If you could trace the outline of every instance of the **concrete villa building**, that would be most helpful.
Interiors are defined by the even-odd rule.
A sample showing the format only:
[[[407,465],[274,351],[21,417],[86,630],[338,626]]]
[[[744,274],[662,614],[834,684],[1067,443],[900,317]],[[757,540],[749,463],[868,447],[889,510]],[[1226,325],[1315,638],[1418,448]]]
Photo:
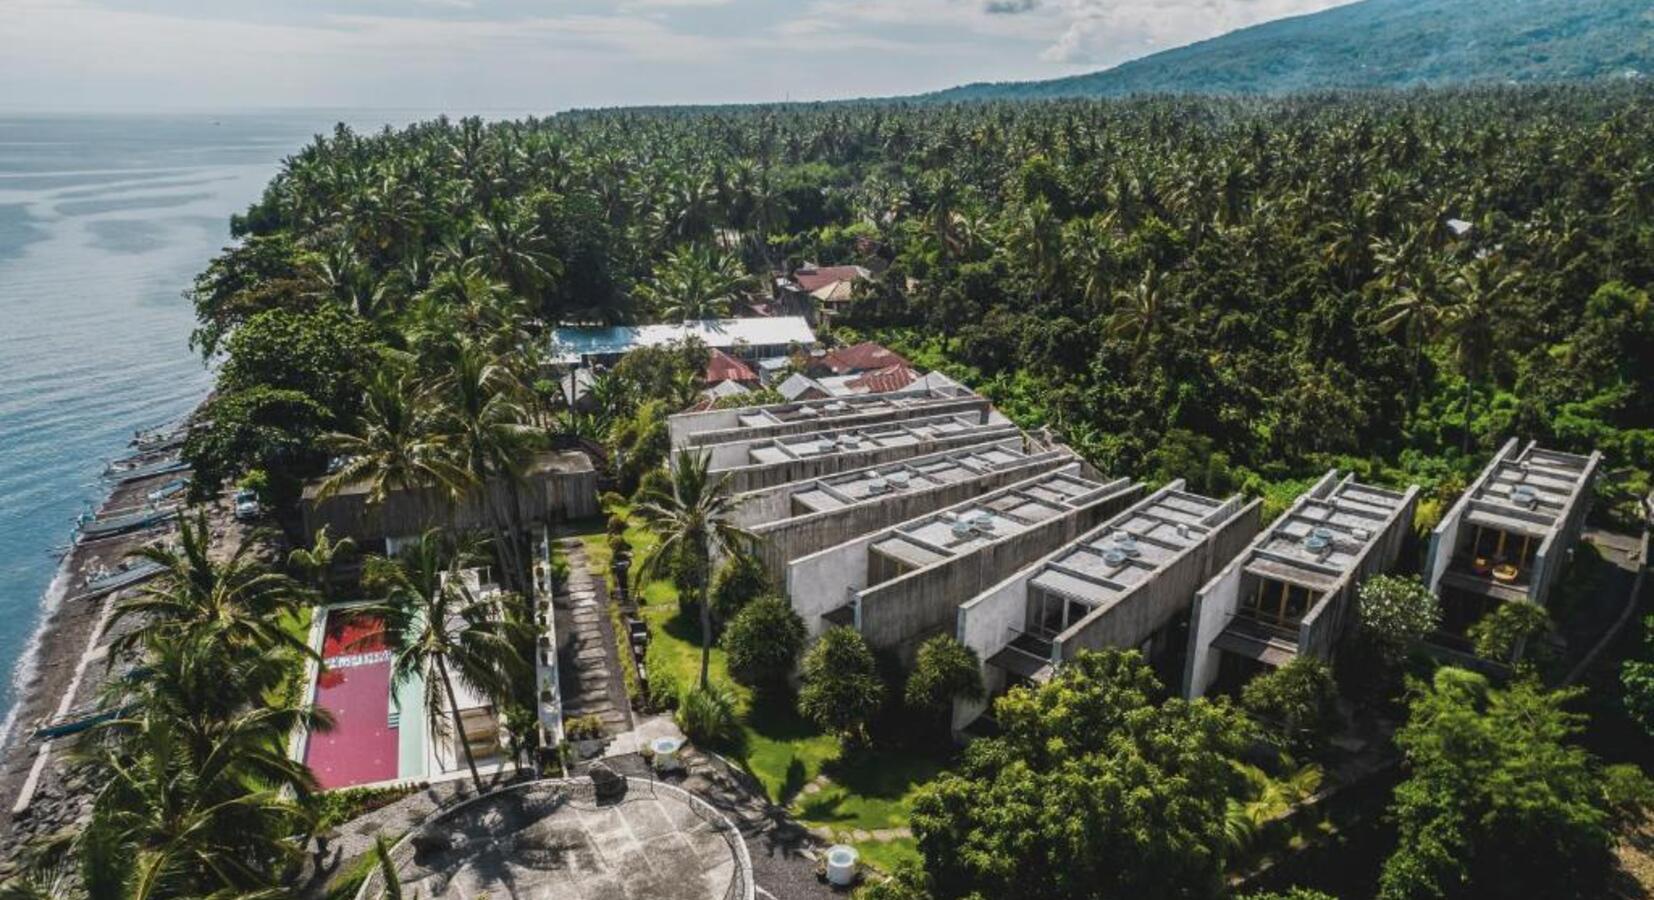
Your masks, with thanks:
[[[953,414],[973,414],[985,422],[991,409],[989,401],[963,388],[924,389],[830,399],[713,410],[670,416],[668,424],[672,448],[699,447],[744,440],[750,441]]]
[[[893,651],[904,664],[910,663],[919,643],[934,634],[952,632],[959,602],[1092,528],[1128,503],[1141,489],[1124,478],[1105,483],[1083,477],[1081,462],[1075,462],[943,510],[864,535],[792,561],[787,566],[786,593],[813,638],[838,625],[857,628],[875,649]]]
[[[1193,604],[1183,691],[1188,698],[1202,696],[1212,689],[1233,690],[1261,670],[1283,666],[1302,653],[1329,660],[1353,612],[1355,594],[1362,580],[1393,565],[1406,538],[1418,493],[1417,485],[1399,492],[1359,484],[1333,470],[1320,479],[1242,553],[1199,591]]]
[[[854,538],[973,498],[1078,460],[1068,449],[1027,452],[1023,437],[1013,436],[967,447],[750,492],[738,496],[737,522],[761,538],[754,549],[775,584],[784,584],[787,562]]]
[[[1432,533],[1426,571],[1427,585],[1442,598],[1444,635],[1462,639],[1467,628],[1505,601],[1524,601],[1546,606],[1551,588],[1579,539],[1590,504],[1592,482],[1601,464],[1600,453],[1582,456],[1543,449],[1530,442],[1524,446],[1515,438],[1507,442]]]
[[[710,455],[710,470],[728,475],[730,491],[738,493],[819,477],[1004,438],[1021,436],[1018,429],[995,410],[928,417],[861,427],[834,429],[776,438],[745,439],[708,445],[704,448]]]
[[[1181,479],[1159,489],[1072,542],[958,606],[955,636],[982,659],[987,700],[955,703],[953,727],[963,730],[990,706],[992,699],[1018,683],[1043,682],[1062,663],[1082,651],[1111,647],[1140,649],[1159,669],[1174,668],[1180,678],[1188,615],[1196,590],[1252,540],[1260,528],[1261,499],[1248,503],[1238,496],[1220,500],[1186,491]]]

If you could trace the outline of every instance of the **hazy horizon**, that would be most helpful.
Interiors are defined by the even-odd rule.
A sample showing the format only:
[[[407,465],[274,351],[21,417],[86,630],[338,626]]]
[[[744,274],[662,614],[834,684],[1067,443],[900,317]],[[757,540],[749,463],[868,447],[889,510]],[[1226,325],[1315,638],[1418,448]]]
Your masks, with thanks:
[[[10,113],[206,112],[379,109],[485,115],[589,107],[836,100],[918,93],[973,82],[1053,78],[1095,70],[1262,22],[1341,5],[1349,0],[805,0],[380,0],[293,0],[278,5],[246,0],[0,0],[0,81],[8,84],[0,109]]]

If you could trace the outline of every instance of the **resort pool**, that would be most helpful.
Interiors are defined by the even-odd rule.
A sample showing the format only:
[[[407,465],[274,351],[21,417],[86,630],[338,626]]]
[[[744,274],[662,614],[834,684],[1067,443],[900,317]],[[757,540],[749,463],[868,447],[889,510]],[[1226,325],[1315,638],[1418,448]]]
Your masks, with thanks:
[[[312,702],[333,717],[333,728],[309,733],[304,746],[302,761],[312,770],[322,789],[332,789],[425,776],[425,719],[418,702],[422,684],[392,684],[392,653],[386,640],[383,621],[373,614],[344,608],[326,610],[320,630],[320,653],[323,660],[314,680]],[[405,700],[411,695],[413,703],[398,703],[399,696]]]

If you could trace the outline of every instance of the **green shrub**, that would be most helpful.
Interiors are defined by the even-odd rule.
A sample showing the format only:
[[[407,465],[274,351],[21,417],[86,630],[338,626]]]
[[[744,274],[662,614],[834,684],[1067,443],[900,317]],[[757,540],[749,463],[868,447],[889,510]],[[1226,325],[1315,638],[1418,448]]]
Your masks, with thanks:
[[[388,805],[418,791],[419,787],[413,783],[383,787],[357,787],[323,792],[315,796],[319,831],[335,828],[370,812]]]
[[[610,535],[622,535],[628,529],[628,522],[626,518],[619,514],[612,514],[608,519],[606,525],[606,532]]]
[[[726,745],[735,741],[739,735],[740,727],[737,719],[735,698],[730,691],[718,684],[710,684],[704,688],[697,687],[684,692],[680,699],[675,720],[688,738],[699,744],[710,746]]]
[[[1313,756],[1323,748],[1326,740],[1337,727],[1337,692],[1330,667],[1315,657],[1299,656],[1287,665],[1252,679],[1242,689],[1240,704],[1245,711],[1278,732],[1282,747],[1295,756]]]
[[[805,642],[807,631],[802,620],[787,602],[777,597],[763,597],[751,603],[737,613],[723,635],[722,642],[728,654],[728,665],[731,676],[741,683],[760,690],[772,689],[782,684],[791,673]]]
[[[806,719],[852,743],[865,742],[867,724],[879,710],[884,698],[885,685],[878,675],[875,659],[863,636],[852,628],[836,627],[826,632],[807,653],[803,665],[803,685],[798,698],[799,713]]]
[[[1552,624],[1548,613],[1539,605],[1523,601],[1504,602],[1471,626],[1468,633],[1476,656],[1493,662],[1511,663],[1530,640],[1548,631]]]
[[[939,634],[925,641],[919,648],[914,668],[906,683],[903,698],[907,706],[927,718],[949,719],[955,700],[980,701],[985,695],[981,672],[981,664],[976,652],[949,635]]]
[[[727,622],[750,603],[772,590],[769,579],[761,561],[752,555],[740,553],[725,561],[716,571],[711,588],[711,601],[714,615]]]
[[[656,664],[656,655],[651,652],[646,659],[647,679],[647,695],[646,700],[650,708],[657,711],[667,711],[676,708],[681,694],[681,688],[674,674],[666,666]]]
[[[567,719],[564,723],[564,734],[566,739],[570,741],[578,741],[598,739],[602,738],[604,734],[604,726],[601,718],[596,713]]]

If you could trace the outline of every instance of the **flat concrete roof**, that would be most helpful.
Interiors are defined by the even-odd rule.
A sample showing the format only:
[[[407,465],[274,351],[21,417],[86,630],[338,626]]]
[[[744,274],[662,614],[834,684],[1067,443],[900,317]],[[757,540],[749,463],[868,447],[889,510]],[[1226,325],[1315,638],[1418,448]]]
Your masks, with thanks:
[[[519,897],[564,897],[576,900],[749,900],[754,896],[752,864],[740,833],[719,811],[678,787],[655,781],[627,777],[624,799],[599,801],[586,779],[549,780],[508,787],[438,812],[393,849],[390,856],[398,879],[411,895],[430,898]],[[378,897],[383,890],[382,874],[376,866],[355,895],[359,898]]]
[[[920,568],[960,556],[1020,533],[1038,524],[1080,507],[1099,496],[1108,486],[1073,474],[1057,472],[1047,474],[1031,484],[1024,483],[981,502],[928,515],[895,527],[873,541],[871,549],[910,568]]]
[[[943,458],[921,458],[915,461],[904,461],[801,483],[790,498],[814,512],[836,509],[878,497],[965,481],[1028,460],[1029,454],[998,445],[990,445],[947,452]]]
[[[1389,521],[1406,500],[1402,493],[1345,480],[1336,485],[1324,498],[1306,497],[1271,525],[1250,550],[1244,568],[1253,574],[1303,587],[1319,593],[1329,590],[1344,576],[1354,570],[1371,545],[1381,535]]]
[[[1003,423],[982,423],[978,416],[954,415],[839,430],[841,431],[782,437],[755,442],[747,450],[747,465],[765,465],[797,459],[807,459],[872,449],[912,445],[933,439],[977,432],[1001,431],[1006,427]]]
[[[1591,458],[1544,449],[1531,443],[1513,458],[1497,457],[1483,472],[1471,494],[1466,518],[1470,523],[1540,538],[1548,537],[1565,521],[1573,504],[1585,493],[1583,489],[1592,469]]]
[[[1056,593],[1096,608],[1128,594],[1136,587],[1153,579],[1185,550],[1206,540],[1216,525],[1210,520],[1235,504],[1183,491],[1161,491],[1125,510],[1056,557],[1045,562],[1029,580],[1028,585]]]

